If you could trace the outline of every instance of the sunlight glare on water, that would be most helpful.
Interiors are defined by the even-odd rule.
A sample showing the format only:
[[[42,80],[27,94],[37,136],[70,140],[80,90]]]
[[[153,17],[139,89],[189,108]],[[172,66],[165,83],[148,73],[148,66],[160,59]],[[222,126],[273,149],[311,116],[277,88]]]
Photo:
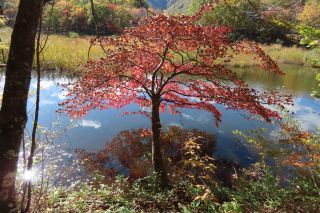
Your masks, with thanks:
[[[33,183],[38,181],[39,179],[39,171],[36,169],[34,168],[30,170],[27,170],[21,174],[21,179],[26,182],[29,181],[33,182]]]

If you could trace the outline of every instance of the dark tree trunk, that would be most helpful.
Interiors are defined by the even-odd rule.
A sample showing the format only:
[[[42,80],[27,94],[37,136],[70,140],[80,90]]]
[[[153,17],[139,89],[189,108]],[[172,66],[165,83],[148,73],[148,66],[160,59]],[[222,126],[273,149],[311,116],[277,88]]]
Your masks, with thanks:
[[[15,191],[15,182],[19,150],[24,130],[27,120],[27,101],[28,95],[35,49],[35,38],[41,12],[44,4],[44,0],[21,0],[19,5],[18,12],[12,35],[9,56],[7,64],[5,85],[3,95],[2,107],[0,113],[0,210],[3,212],[9,212],[16,208]]]
[[[152,131],[153,135],[152,148],[152,160],[154,171],[159,174],[161,185],[163,188],[168,186],[168,179],[165,167],[164,168],[161,150],[160,137],[161,129],[160,116],[159,112],[160,106],[160,102],[159,97],[153,97],[152,100]]]

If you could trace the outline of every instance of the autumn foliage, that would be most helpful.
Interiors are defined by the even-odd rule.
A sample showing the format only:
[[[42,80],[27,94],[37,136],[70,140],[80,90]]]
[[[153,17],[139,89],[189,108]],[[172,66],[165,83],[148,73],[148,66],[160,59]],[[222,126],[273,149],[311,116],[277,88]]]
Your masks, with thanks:
[[[251,88],[242,81],[237,78],[236,74],[226,66],[234,54],[244,53],[254,55],[255,59],[260,61],[262,70],[279,74],[283,74],[278,67],[255,43],[246,41],[233,42],[229,39],[231,31],[228,27],[203,26],[197,23],[202,14],[211,9],[212,5],[206,5],[194,16],[168,16],[160,15],[151,17],[136,27],[128,29],[121,35],[117,37],[106,37],[92,42],[101,43],[107,51],[105,57],[94,61],[89,61],[85,67],[89,71],[75,83],[69,86],[69,99],[63,103],[64,109],[69,115],[76,117],[83,116],[90,110],[103,110],[111,108],[121,108],[132,103],[139,105],[141,110],[133,113],[144,114],[152,119],[152,127],[154,147],[153,151],[160,155],[155,159],[161,159],[161,155],[159,142],[161,126],[159,112],[168,110],[172,113],[179,113],[179,108],[186,108],[204,110],[212,114],[216,120],[217,126],[221,119],[221,112],[216,108],[216,104],[225,105],[227,109],[240,110],[246,110],[253,114],[259,115],[269,122],[273,118],[280,119],[279,113],[271,109],[268,105],[274,105],[281,108],[287,103],[291,103],[290,96],[281,96],[277,91],[271,92],[259,91]]]
[[[116,38],[108,37],[100,39],[104,46],[109,49],[105,57],[95,61],[89,61],[86,66],[90,71],[72,86],[69,94],[72,98],[63,103],[68,113],[73,116],[84,116],[89,110],[96,109],[102,110],[110,108],[120,108],[131,103],[135,103],[141,106],[141,113],[148,115],[147,107],[151,106],[150,96],[161,95],[161,111],[167,106],[171,112],[176,112],[175,109],[183,107],[207,110],[214,115],[218,122],[222,116],[213,103],[226,105],[231,109],[246,109],[252,113],[262,115],[267,121],[272,117],[279,118],[279,114],[267,108],[262,104],[277,105],[282,106],[285,100],[276,92],[270,93],[257,91],[248,87],[244,82],[236,78],[236,74],[224,65],[231,59],[232,54],[242,52],[256,54],[256,59],[261,61],[261,66],[267,71],[282,74],[277,65],[257,46],[253,42],[230,43],[229,38],[230,30],[226,27],[199,26],[180,17],[166,17],[161,15],[147,19],[146,24],[142,24],[135,28],[128,29],[124,34]]]

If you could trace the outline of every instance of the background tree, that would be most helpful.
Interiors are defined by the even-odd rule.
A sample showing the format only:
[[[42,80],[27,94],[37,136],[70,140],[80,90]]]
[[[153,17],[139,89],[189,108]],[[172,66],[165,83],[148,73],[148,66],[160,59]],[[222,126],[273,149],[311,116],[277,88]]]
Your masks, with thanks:
[[[282,97],[276,92],[260,92],[248,87],[243,81],[237,79],[236,75],[224,65],[231,59],[233,53],[243,52],[248,53],[252,52],[261,63],[261,67],[266,70],[278,74],[282,74],[277,65],[258,47],[254,43],[246,42],[232,43],[229,38],[230,30],[226,27],[203,26],[195,23],[209,7],[205,7],[194,16],[176,16],[168,17],[161,15],[147,19],[145,24],[141,24],[137,27],[126,30],[121,36],[115,38],[107,37],[100,40],[107,50],[105,57],[95,61],[90,61],[87,65],[88,73],[75,83],[69,87],[69,99],[62,104],[69,115],[74,116],[83,116],[88,110],[97,109],[120,108],[132,103],[140,105],[141,109],[138,113],[143,114],[151,118],[153,139],[152,144],[152,156],[154,170],[161,175],[161,181],[163,186],[167,185],[167,178],[162,159],[160,136],[161,129],[160,112],[168,108],[171,113],[178,113],[178,108],[185,108],[206,110],[215,117],[217,126],[221,119],[221,114],[214,104],[226,105],[228,109],[241,110],[247,110],[254,114],[260,115],[269,122],[272,117],[280,118],[279,114],[263,104],[276,105],[282,107],[282,103],[290,102],[290,97]]]
[[[210,13],[209,13],[200,21],[204,24],[220,24],[232,27],[234,39],[242,39],[244,38],[257,41],[263,43],[267,43],[282,42],[287,45],[291,45],[295,42],[297,42],[287,35],[292,33],[292,29],[285,25],[280,25],[277,23],[279,19],[288,22],[295,22],[297,18],[297,14],[303,9],[304,1],[282,0],[219,0],[216,9]],[[168,9],[169,13],[181,12],[187,14],[194,14],[204,4],[210,2],[210,0],[193,0],[189,1],[185,0],[179,0]]]
[[[305,5],[303,8],[303,10],[298,16],[298,20],[302,22],[307,25],[309,25],[313,27],[320,27],[320,1],[309,0]]]
[[[27,118],[27,101],[31,77],[32,66],[34,57],[35,47],[35,38],[42,9],[47,0],[21,0],[19,6],[18,12],[12,35],[9,56],[6,71],[6,77],[0,114],[0,209],[4,212],[9,212],[16,208],[15,199],[15,181],[17,168],[17,164],[20,146]]]

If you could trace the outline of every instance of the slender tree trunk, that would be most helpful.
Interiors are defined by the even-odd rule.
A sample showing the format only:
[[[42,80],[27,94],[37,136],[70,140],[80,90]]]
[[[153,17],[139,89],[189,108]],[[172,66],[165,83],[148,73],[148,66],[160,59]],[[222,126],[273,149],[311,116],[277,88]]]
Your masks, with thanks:
[[[100,36],[100,29],[97,16],[95,8],[94,1],[92,0],[90,0],[91,15],[92,15],[95,27],[96,38],[97,37],[99,40]],[[90,59],[91,47],[92,49],[93,43],[91,43],[89,48],[88,51],[88,60]],[[102,44],[100,42],[100,46],[105,53],[106,53],[106,50]]]
[[[38,124],[39,117],[40,103],[40,98],[41,68],[40,56],[41,52],[41,45],[42,25],[42,10],[41,12],[36,42],[36,56],[37,78],[36,99],[35,117],[32,131],[31,144],[30,155],[28,161],[27,169],[28,171],[32,170],[33,164],[33,160],[36,150],[36,146],[37,144],[36,139]],[[22,212],[29,212],[31,207],[32,193],[32,184],[31,180],[28,180],[27,185],[27,203],[25,208]]]
[[[162,157],[160,140],[161,126],[159,108],[160,110],[160,102],[159,97],[155,97],[153,98],[152,99],[152,119],[151,117],[152,123],[152,131],[153,135],[152,148],[152,160],[154,171],[158,173],[160,177],[161,186],[164,188],[168,186],[168,179],[166,171],[164,166]]]
[[[41,12],[44,4],[44,0],[20,0],[18,11],[15,24],[12,35],[8,61],[7,64],[5,85],[3,95],[2,107],[0,113],[0,210],[3,212],[12,212],[16,208],[15,191],[15,182],[17,167],[18,156],[22,138],[27,119],[27,102],[31,76],[32,67],[35,49],[35,38],[40,17]]]
[[[93,20],[95,27],[96,36],[99,38],[100,37],[100,33],[99,29],[100,31],[99,24],[97,18],[96,11],[95,13],[95,8],[93,0],[90,0],[90,4],[91,12],[93,19]]]

